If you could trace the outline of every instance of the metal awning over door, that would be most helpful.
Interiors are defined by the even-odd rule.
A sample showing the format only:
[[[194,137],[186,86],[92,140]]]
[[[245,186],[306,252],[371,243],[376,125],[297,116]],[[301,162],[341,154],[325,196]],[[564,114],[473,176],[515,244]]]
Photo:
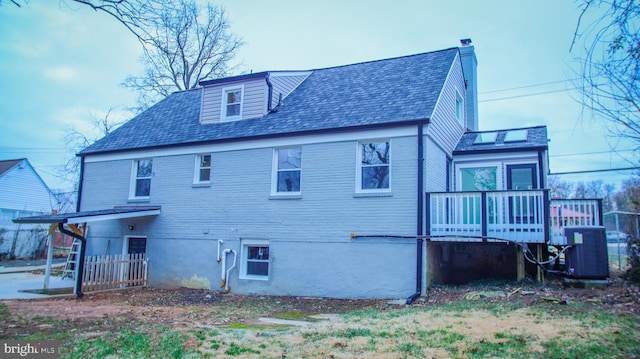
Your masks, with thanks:
[[[132,218],[150,216],[155,216],[160,214],[161,206],[124,206],[120,207],[115,207],[111,209],[96,210],[90,211],[83,211],[71,213],[54,214],[34,216],[17,218],[12,221],[15,223],[47,223],[51,224],[58,223],[84,223],[109,220]]]

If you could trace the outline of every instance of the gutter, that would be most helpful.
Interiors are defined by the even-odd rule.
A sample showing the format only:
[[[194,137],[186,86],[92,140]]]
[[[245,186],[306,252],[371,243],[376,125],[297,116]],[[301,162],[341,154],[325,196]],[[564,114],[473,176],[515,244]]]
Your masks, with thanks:
[[[421,295],[422,283],[422,265],[423,255],[422,251],[423,243],[423,218],[424,196],[423,192],[424,188],[424,146],[423,131],[424,123],[418,123],[418,157],[417,180],[417,226],[416,249],[416,292],[406,299],[406,305],[410,305]]]
[[[78,298],[81,298],[84,294],[82,290],[83,273],[85,256],[87,240],[84,237],[75,233],[64,228],[64,223],[60,222],[58,226],[59,231],[64,234],[72,237],[81,241],[81,245],[78,262],[76,270],[77,273],[76,278],[75,292]]]

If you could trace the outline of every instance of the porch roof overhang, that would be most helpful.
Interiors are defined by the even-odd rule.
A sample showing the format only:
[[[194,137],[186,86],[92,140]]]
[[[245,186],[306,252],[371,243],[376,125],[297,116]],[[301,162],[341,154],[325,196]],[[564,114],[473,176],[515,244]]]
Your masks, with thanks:
[[[97,210],[69,213],[55,214],[24,217],[13,219],[14,223],[32,224],[39,223],[47,223],[51,224],[60,223],[83,223],[130,218],[150,216],[156,216],[160,214],[161,206],[123,206],[110,209]]]

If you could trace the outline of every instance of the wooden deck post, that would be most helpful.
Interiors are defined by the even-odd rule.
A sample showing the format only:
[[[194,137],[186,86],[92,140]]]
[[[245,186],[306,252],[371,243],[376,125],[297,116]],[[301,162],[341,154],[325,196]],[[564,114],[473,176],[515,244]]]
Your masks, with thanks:
[[[536,266],[537,274],[536,278],[538,283],[544,284],[544,273],[541,267],[540,266]],[[541,244],[537,244],[536,247],[537,251],[536,255],[537,259],[538,262],[542,262],[544,261],[542,257],[543,249]]]
[[[523,280],[525,277],[525,263],[523,250],[519,245],[518,248],[516,255],[517,255],[517,276],[516,280],[519,281]]]

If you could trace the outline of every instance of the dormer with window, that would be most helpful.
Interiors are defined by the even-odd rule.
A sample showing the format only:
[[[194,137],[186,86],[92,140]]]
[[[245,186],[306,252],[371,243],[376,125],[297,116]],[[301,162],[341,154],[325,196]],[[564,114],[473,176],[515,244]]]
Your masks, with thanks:
[[[200,118],[200,124],[212,124],[256,118],[262,117],[274,109],[297,87],[310,75],[312,71],[276,71],[255,73],[201,82],[203,89]]]

